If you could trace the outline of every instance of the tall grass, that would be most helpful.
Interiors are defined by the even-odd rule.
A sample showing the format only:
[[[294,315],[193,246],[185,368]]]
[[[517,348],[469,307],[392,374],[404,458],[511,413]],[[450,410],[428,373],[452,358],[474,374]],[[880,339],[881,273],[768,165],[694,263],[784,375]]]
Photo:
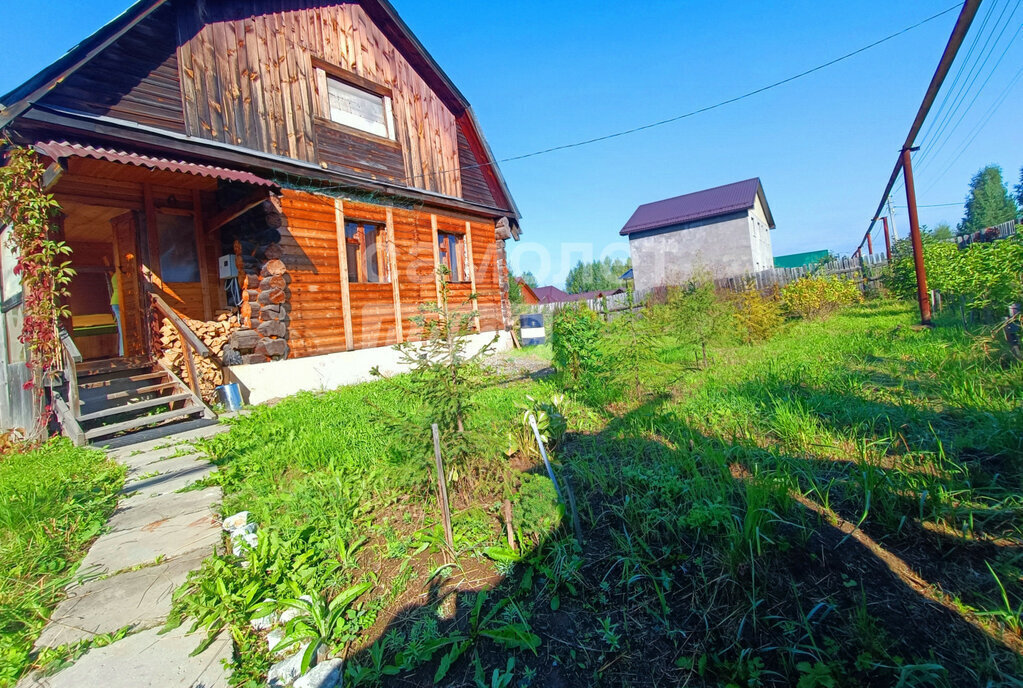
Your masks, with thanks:
[[[30,661],[31,647],[91,541],[97,536],[116,504],[118,491],[123,483],[124,469],[98,451],[74,447],[65,439],[55,439],[32,451],[0,456],[0,616],[0,686],[12,685]]]

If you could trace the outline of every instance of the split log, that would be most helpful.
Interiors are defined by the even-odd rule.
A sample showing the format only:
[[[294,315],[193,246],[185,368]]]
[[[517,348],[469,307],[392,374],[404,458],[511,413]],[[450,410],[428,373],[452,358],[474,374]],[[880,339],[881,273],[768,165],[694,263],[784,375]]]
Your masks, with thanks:
[[[278,259],[266,261],[259,274],[264,277],[274,275],[283,275],[286,271],[286,266],[282,261]]]
[[[264,291],[274,289],[284,289],[287,285],[286,278],[282,275],[273,275],[262,280],[259,284],[260,290]]]

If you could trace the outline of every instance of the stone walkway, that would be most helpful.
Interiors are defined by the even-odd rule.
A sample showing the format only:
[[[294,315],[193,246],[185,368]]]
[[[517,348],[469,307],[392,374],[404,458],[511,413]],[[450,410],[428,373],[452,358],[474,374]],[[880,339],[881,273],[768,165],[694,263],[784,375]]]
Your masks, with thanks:
[[[188,441],[225,431],[227,426],[217,425],[110,451],[109,455],[128,467],[124,496],[102,535],[95,542],[78,569],[77,582],[68,587],[67,598],[56,608],[35,646],[58,647],[131,626],[130,635],[106,647],[92,649],[68,667],[50,676],[29,675],[16,688],[62,688],[100,686],[107,688],[219,688],[227,686],[227,673],[221,661],[232,657],[232,642],[225,632],[199,656],[189,656],[204,637],[201,632],[187,636],[187,624],[166,634],[158,634],[171,608],[171,594],[221,541],[221,529],[213,506],[221,500],[220,487],[181,493],[175,492],[209,474],[215,468]]]

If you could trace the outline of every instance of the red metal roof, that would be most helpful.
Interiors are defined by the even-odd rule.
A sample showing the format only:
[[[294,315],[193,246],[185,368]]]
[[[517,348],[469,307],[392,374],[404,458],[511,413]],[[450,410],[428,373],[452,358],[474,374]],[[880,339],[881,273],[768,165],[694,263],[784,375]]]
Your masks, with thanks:
[[[753,207],[758,192],[761,188],[759,177],[641,205],[635,212],[619,233],[624,236],[634,233],[710,218],[745,210]],[[769,224],[773,229],[773,222],[768,214]]]
[[[273,182],[248,172],[194,163],[158,158],[136,153],[102,148],[63,141],[37,142],[34,146],[35,150],[55,160],[71,157],[82,157],[138,166],[151,169],[176,172],[270,187],[278,186]]]

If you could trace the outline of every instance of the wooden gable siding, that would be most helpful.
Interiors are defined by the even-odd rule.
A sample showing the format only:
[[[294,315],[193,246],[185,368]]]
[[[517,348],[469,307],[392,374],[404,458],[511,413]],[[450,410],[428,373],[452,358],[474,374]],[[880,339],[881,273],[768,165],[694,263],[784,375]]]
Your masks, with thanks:
[[[394,244],[394,270],[389,272],[392,282],[377,284],[347,284],[350,305],[351,345],[345,340],[344,283],[341,275],[335,199],[307,192],[284,190],[281,206],[287,221],[281,232],[282,259],[291,279],[289,346],[292,358],[389,345],[399,342],[393,282],[396,278],[402,340],[414,340],[422,337],[422,329],[410,320],[420,313],[419,305],[437,300],[432,225],[434,220],[439,230],[465,235],[466,219],[431,214],[425,210],[389,209],[384,206],[343,200],[340,205],[344,221],[358,220],[385,226],[390,213]],[[482,331],[502,329],[495,228],[492,222],[470,221],[473,263]],[[451,285],[451,305],[459,309],[467,309],[472,286],[466,282]]]
[[[315,163],[341,164],[335,148],[332,160],[322,159],[317,150],[315,119],[320,115],[312,59],[318,59],[392,90],[397,143],[403,154],[404,184],[461,198],[456,118],[356,3],[339,3],[326,0],[252,0],[218,3],[198,0],[195,13],[180,18],[181,43],[179,54],[187,133]]]
[[[459,165],[461,169],[462,196],[465,200],[493,207],[497,205],[479,161],[474,154],[470,145],[461,127],[459,127],[457,133],[459,160]]]
[[[39,102],[45,104],[118,118],[181,133],[185,130],[177,54],[176,20],[172,6],[168,4],[156,11],[121,38],[59,84]]]
[[[339,169],[374,179],[403,182],[405,173],[402,151],[399,145],[372,140],[368,137],[355,135],[324,123],[318,123],[315,129],[316,146],[319,152],[319,161],[331,169]]]

